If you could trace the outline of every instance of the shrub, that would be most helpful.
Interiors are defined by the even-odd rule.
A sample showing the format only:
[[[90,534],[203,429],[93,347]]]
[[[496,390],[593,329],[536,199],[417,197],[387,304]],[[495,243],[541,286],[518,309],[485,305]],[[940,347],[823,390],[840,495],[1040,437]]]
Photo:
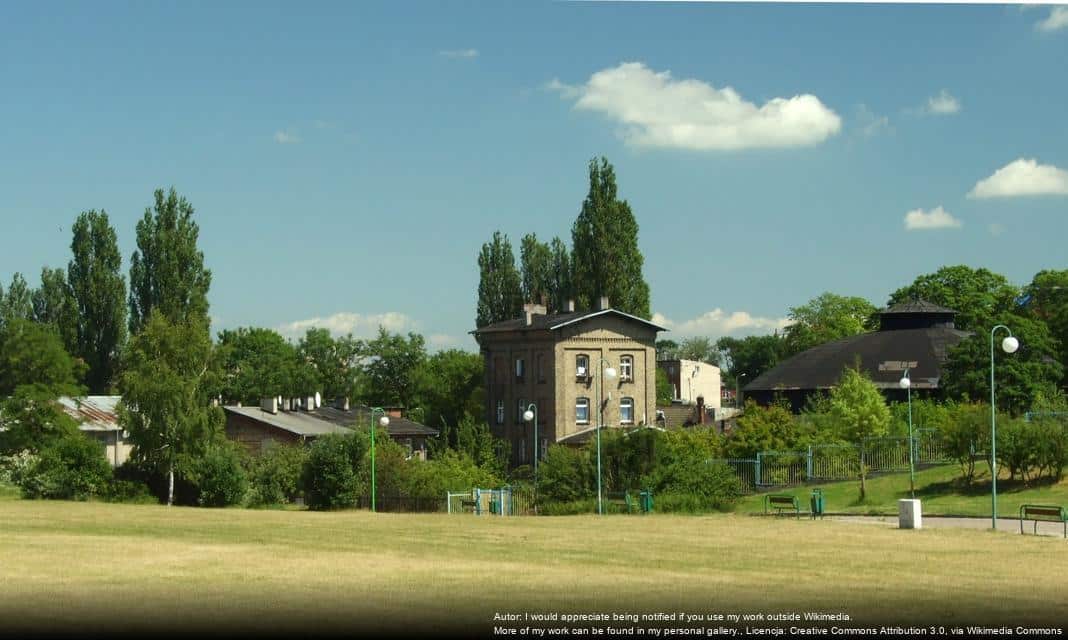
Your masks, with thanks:
[[[248,474],[251,487],[249,503],[258,506],[293,502],[301,493],[300,483],[302,470],[308,459],[308,449],[301,446],[287,445],[272,443],[260,456],[248,458]]]
[[[651,480],[654,491],[654,508],[658,507],[663,511],[674,504],[681,510],[689,512],[699,512],[711,510],[729,510],[741,494],[738,478],[730,468],[724,464],[711,462],[695,456],[678,458],[669,464],[659,467]],[[675,494],[674,503],[669,500],[667,508],[657,496]],[[686,496],[693,499],[682,500],[676,496]]]
[[[316,440],[309,449],[308,458],[302,470],[301,483],[309,508],[319,510],[353,507],[362,487],[357,474],[366,450],[365,439],[357,433],[349,434],[329,434]]]
[[[138,481],[112,478],[101,495],[104,500],[111,502],[137,504],[157,504],[159,501],[146,484]]]
[[[587,498],[587,499],[563,502],[545,502],[539,507],[541,515],[555,516],[597,513],[597,503],[596,498]]]
[[[1036,418],[1031,424],[1033,436],[1036,446],[1036,454],[1034,463],[1040,477],[1044,473],[1059,481],[1063,474],[1063,470],[1068,461],[1068,429],[1063,422],[1052,417]]]
[[[436,458],[425,462],[416,460],[410,461],[405,480],[405,493],[411,497],[434,498],[443,498],[450,491],[462,491],[477,487],[487,488],[500,486],[503,482],[494,472],[480,467],[468,454],[451,450],[447,450]]]
[[[591,487],[594,480],[594,472],[588,451],[584,449],[574,449],[566,446],[553,444],[549,446],[545,458],[539,464],[539,501],[552,502],[570,502],[585,499],[592,495]]]
[[[23,450],[18,453],[0,456],[0,482],[7,482],[18,486],[21,482],[21,480],[36,463],[39,457],[28,450]]]
[[[990,426],[989,419],[989,406],[980,404],[957,404],[948,406],[948,415],[942,426],[942,442],[948,454],[960,465],[963,479],[968,483],[973,482],[975,475],[975,463],[989,447]]]
[[[249,490],[249,484],[243,463],[244,451],[238,444],[226,441],[209,445],[205,451],[190,467],[188,476],[199,492],[198,503],[203,506],[214,507],[224,507],[243,503]]]
[[[59,438],[42,450],[33,465],[21,472],[17,480],[24,497],[31,498],[86,500],[105,491],[112,476],[112,470],[106,458],[101,444],[79,434]]]

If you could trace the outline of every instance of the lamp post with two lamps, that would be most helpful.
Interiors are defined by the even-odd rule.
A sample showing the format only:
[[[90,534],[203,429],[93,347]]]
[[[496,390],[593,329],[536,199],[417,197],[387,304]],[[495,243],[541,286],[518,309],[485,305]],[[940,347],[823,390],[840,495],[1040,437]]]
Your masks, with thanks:
[[[596,432],[597,468],[597,496],[598,514],[603,515],[602,483],[601,478],[601,443],[600,432],[604,424],[604,382],[602,378],[599,383],[600,384],[599,405],[599,420]],[[614,379],[616,376],[616,371],[605,358],[601,357],[601,362],[603,378]],[[602,365],[608,365],[606,368]]]
[[[377,423],[384,428],[388,426],[389,422],[389,418],[384,408],[374,406],[371,410],[370,424],[371,482],[371,511],[376,512],[376,484],[375,461],[375,438],[376,424],[374,418],[376,413],[382,414]]]
[[[1000,324],[992,328],[990,335],[990,360],[991,366],[990,375],[991,397],[991,451],[992,499],[992,528],[996,530],[997,526],[997,471],[996,448],[996,410],[994,364],[994,334],[999,329],[1004,329],[1009,334],[1001,342],[1002,350],[1010,354],[1016,352],[1019,347],[1019,341],[1013,336],[1011,331],[1007,326]]]

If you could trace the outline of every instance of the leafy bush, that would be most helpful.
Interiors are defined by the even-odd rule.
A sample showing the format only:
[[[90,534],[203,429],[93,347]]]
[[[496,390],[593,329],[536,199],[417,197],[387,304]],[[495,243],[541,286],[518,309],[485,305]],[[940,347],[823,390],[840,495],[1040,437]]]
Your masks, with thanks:
[[[502,479],[491,471],[478,466],[472,458],[466,454],[452,450],[447,450],[436,458],[426,461],[413,460],[409,463],[405,480],[405,493],[411,497],[442,498],[450,491],[462,491],[477,487],[499,487],[502,483]]]
[[[963,479],[969,484],[975,479],[975,462],[989,449],[990,429],[989,405],[962,403],[947,406],[948,415],[941,431],[942,442],[950,456],[960,465]]]
[[[542,515],[552,516],[573,515],[596,513],[597,509],[597,502],[595,497],[579,500],[560,502],[553,501],[542,503],[539,510]]]
[[[248,458],[248,472],[251,488],[249,496],[249,504],[258,506],[293,502],[301,493],[301,474],[310,454],[305,447],[272,443],[260,456]]]
[[[38,457],[27,449],[14,454],[0,456],[0,482],[7,482],[16,485],[20,484],[21,480],[32,467],[36,464]]]
[[[203,454],[191,465],[187,475],[199,491],[198,503],[203,506],[214,507],[224,507],[243,503],[249,490],[248,478],[243,464],[244,450],[236,443],[226,441],[209,445]]]
[[[103,499],[109,502],[136,504],[157,504],[159,500],[145,483],[138,481],[112,478],[101,495]]]
[[[17,480],[24,497],[31,498],[86,500],[105,491],[112,476],[112,470],[106,458],[101,444],[79,434],[58,439],[42,450],[34,463],[19,473]]]
[[[737,425],[726,439],[724,445],[724,456],[731,458],[754,458],[757,452],[771,450],[789,450],[795,448],[799,439],[798,424],[790,410],[782,405],[774,404],[763,407],[750,400],[746,402],[744,414],[737,419]]]
[[[593,493],[591,489],[594,482],[594,469],[587,449],[574,449],[566,446],[553,444],[548,447],[545,458],[539,464],[539,501],[550,502],[571,502],[589,498]]]
[[[728,466],[695,456],[677,457],[673,462],[659,467],[654,475],[652,485],[654,489],[654,509],[665,511],[673,504],[681,510],[689,512],[699,512],[711,510],[729,510],[741,495],[738,478]],[[689,497],[684,501],[677,498],[666,504],[658,497],[670,494]]]
[[[349,434],[331,434],[318,438],[309,449],[308,458],[302,470],[301,485],[305,493],[306,502],[309,508],[319,510],[353,507],[362,488],[358,475],[359,468],[367,449],[366,441],[357,432]]]

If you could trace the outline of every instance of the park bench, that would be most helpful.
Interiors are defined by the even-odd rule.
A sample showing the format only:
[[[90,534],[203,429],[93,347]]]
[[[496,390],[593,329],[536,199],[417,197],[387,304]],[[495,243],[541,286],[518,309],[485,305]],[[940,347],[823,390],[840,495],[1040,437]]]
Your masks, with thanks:
[[[476,512],[477,502],[473,500],[461,500],[461,512]]]
[[[764,506],[765,514],[769,513],[771,509],[776,509],[776,515],[782,515],[784,511],[790,509],[794,510],[796,516],[799,520],[800,515],[799,502],[795,496],[782,494],[770,494],[764,496]]]
[[[1063,507],[1052,505],[1041,505],[1025,504],[1020,507],[1019,513],[1021,534],[1024,534],[1024,520],[1034,520],[1033,534],[1037,534],[1037,525],[1039,521],[1043,521],[1060,522],[1064,528],[1064,537],[1068,539],[1068,514]]]

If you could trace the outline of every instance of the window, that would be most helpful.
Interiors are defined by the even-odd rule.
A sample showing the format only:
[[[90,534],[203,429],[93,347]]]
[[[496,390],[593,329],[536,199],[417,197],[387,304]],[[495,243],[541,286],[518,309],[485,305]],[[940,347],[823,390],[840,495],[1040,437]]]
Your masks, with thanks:
[[[524,376],[524,358],[517,358],[515,361],[515,371],[517,381],[522,381]]]
[[[516,424],[523,424],[524,422],[523,415],[528,405],[525,399],[521,398],[517,400],[516,415]]]
[[[622,398],[620,402],[620,420],[621,424],[634,424],[634,402],[633,398]]]
[[[496,412],[497,418],[497,424],[504,424],[505,418],[505,408],[503,399],[499,399],[497,402]]]
[[[589,398],[581,397],[576,399],[576,422],[580,424],[589,424],[589,417],[590,403]]]
[[[629,355],[625,355],[620,357],[620,378],[624,381],[633,381],[633,357]]]
[[[586,379],[589,375],[589,355],[581,354],[576,356],[576,378]]]

